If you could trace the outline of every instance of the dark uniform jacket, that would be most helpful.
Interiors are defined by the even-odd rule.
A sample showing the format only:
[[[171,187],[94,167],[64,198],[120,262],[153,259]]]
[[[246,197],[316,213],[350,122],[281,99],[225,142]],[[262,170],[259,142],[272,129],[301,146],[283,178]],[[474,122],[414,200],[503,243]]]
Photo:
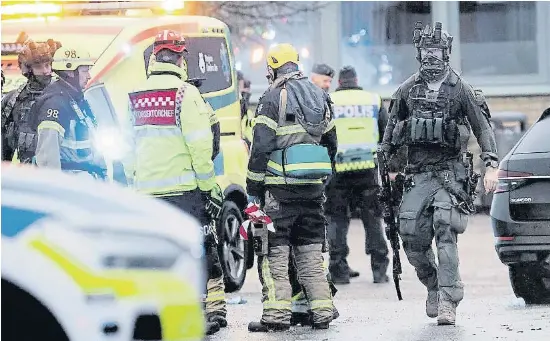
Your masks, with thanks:
[[[105,165],[103,159],[94,157],[91,132],[95,127],[95,120],[90,108],[81,91],[75,88],[64,80],[60,79],[48,86],[32,108],[33,113],[32,117],[36,119],[34,123],[39,135],[36,156],[37,166],[67,170],[86,171],[100,173],[104,171]]]
[[[261,181],[257,181],[247,178],[247,191],[249,195],[263,197],[266,188],[278,201],[285,202],[317,199],[323,200],[325,184],[278,185],[266,185]],[[250,172],[265,174],[271,153],[275,150],[277,138],[276,131],[264,124],[256,124],[254,128],[253,139],[248,168]],[[329,95],[304,77],[298,79],[291,79],[287,82],[302,82],[298,88],[309,89],[308,92],[292,94],[292,87],[286,86],[289,100],[287,106],[287,119],[291,111],[305,110],[302,105],[312,105],[312,98],[300,98],[312,92],[319,93],[324,99],[323,104],[328,102],[327,110],[332,110]],[[282,87],[278,86],[271,86],[264,94],[259,101],[255,116],[257,121],[262,115],[275,122],[279,122],[279,106]],[[337,150],[337,139],[336,130],[333,126],[321,136],[320,144],[328,149],[329,155],[334,168],[335,157]],[[300,104],[289,110],[288,106],[292,105],[291,98],[296,98]],[[320,112],[324,112],[325,108],[315,108]]]

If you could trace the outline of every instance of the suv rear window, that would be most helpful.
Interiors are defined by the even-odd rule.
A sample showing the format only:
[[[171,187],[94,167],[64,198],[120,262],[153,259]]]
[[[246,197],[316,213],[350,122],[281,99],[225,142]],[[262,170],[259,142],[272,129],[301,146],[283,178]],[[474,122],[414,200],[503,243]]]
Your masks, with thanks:
[[[537,153],[550,152],[550,140],[548,137],[548,133],[550,130],[550,118],[546,118],[542,120],[534,124],[534,125],[526,134],[519,144],[514,152],[516,154]]]
[[[188,76],[190,79],[195,78],[204,78],[199,89],[201,93],[208,93],[223,90],[229,88],[232,84],[229,54],[225,38],[221,37],[185,37],[186,43],[186,47],[189,53],[185,56],[188,67]],[[147,70],[152,47],[151,45],[144,52],[145,65]]]

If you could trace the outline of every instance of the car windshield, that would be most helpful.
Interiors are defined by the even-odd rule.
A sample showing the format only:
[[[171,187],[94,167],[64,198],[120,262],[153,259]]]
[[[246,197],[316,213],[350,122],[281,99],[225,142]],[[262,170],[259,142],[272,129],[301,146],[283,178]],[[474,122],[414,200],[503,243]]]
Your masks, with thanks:
[[[186,47],[188,51],[185,57],[187,61],[189,79],[204,79],[199,89],[202,94],[223,90],[229,88],[232,84],[230,62],[229,54],[225,38],[221,37],[186,37]],[[144,56],[145,64],[147,70],[152,47],[145,49]]]
[[[526,134],[524,138],[520,141],[514,153],[517,154],[535,153],[539,153],[550,152],[550,141],[548,138],[548,131],[550,131],[550,119],[546,118],[541,121],[537,122]]]

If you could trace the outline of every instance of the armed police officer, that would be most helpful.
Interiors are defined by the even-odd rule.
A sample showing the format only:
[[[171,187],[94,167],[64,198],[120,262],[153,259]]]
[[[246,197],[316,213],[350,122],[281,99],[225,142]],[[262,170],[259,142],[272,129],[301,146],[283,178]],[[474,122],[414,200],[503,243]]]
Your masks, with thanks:
[[[333,317],[332,297],[322,264],[322,247],[326,223],[323,210],[324,194],[323,179],[332,174],[333,162],[337,147],[336,134],[331,116],[330,100],[326,92],[314,85],[298,70],[299,56],[295,48],[288,44],[279,44],[272,48],[267,55],[268,78],[271,85],[261,98],[257,107],[252,146],[247,175],[247,191],[253,201],[261,203],[264,211],[273,221],[275,232],[267,232],[268,240],[257,249],[259,274],[263,289],[263,314],[260,322],[250,322],[249,331],[287,330],[290,326],[291,312],[291,288],[288,277],[290,245],[294,254],[299,280],[304,287],[311,307],[313,328],[327,328]]]
[[[192,84],[188,83],[187,65],[184,56],[187,51],[184,38],[177,32],[170,30],[163,30],[157,34],[153,46],[154,63],[149,66],[149,78],[133,92],[129,94],[129,111],[134,133],[133,163],[127,163],[127,171],[133,178],[133,186],[139,192],[157,197],[170,203],[195,217],[205,229],[205,246],[208,277],[204,298],[207,334],[212,334],[227,326],[223,276],[214,235],[209,227],[212,220],[213,212],[206,209],[207,205],[221,210],[222,194],[216,181],[212,159],[219,149],[213,136],[212,118],[213,110],[203,99],[198,89]]]
[[[59,80],[48,86],[41,97],[37,99],[33,107],[31,116],[38,134],[36,153],[36,166],[57,169],[72,173],[86,174],[96,178],[105,178],[106,172],[106,165],[102,157],[94,151],[92,141],[96,125],[96,120],[83,94],[83,90],[90,78],[89,70],[95,63],[86,49],[68,47],[64,46],[57,50],[53,58],[52,69],[59,76]]]
[[[61,44],[50,39],[46,42],[38,43],[27,38],[18,55],[18,62],[21,72],[28,80],[18,88],[11,91],[2,98],[2,137],[3,141],[2,161],[11,161],[15,154],[21,163],[31,163],[35,153],[37,138],[36,132],[31,125],[31,107],[49,84],[52,79],[52,57]]]
[[[378,171],[376,163],[376,154],[377,144],[381,141],[388,118],[380,96],[364,90],[359,86],[356,71],[352,66],[345,66],[339,73],[339,87],[331,95],[334,105],[334,115],[339,142],[336,160],[336,173],[328,184],[326,210],[329,222],[328,233],[330,244],[330,273],[335,284],[346,284],[350,282],[349,278],[359,276],[359,273],[350,269],[347,260],[349,252],[347,238],[352,210],[359,208],[365,232],[365,252],[371,256],[371,266],[374,283],[385,283],[389,280],[386,273],[389,262],[387,245],[381,223],[381,209],[377,199],[378,185]]]
[[[390,120],[385,130],[382,148],[388,158],[400,146],[407,146],[407,156],[406,177],[402,202],[399,209],[399,231],[407,257],[416,270],[418,278],[427,288],[426,312],[429,317],[436,317],[439,325],[455,324],[456,307],[463,298],[464,292],[458,268],[459,264],[457,244],[457,235],[465,231],[469,214],[473,212],[472,201],[472,189],[473,183],[469,163],[462,162],[471,130],[481,148],[481,157],[488,168],[484,179],[485,187],[491,192],[497,184],[497,153],[494,135],[489,122],[490,114],[481,92],[473,89],[449,65],[453,37],[443,30],[440,22],[436,23],[433,29],[428,24],[424,29],[419,21],[415,26],[413,39],[420,65],[419,71],[404,82],[393,95],[390,105]],[[433,237],[436,241],[439,265],[435,264],[435,256],[431,246]]]

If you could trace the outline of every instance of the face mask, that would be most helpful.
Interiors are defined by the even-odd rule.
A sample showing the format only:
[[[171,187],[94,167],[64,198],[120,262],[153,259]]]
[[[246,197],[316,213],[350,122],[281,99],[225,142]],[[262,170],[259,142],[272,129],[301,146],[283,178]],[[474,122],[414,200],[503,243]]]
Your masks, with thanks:
[[[429,82],[439,81],[443,78],[447,70],[447,63],[444,61],[432,55],[427,55],[422,58],[420,64],[420,73],[424,79],[425,79]]]

